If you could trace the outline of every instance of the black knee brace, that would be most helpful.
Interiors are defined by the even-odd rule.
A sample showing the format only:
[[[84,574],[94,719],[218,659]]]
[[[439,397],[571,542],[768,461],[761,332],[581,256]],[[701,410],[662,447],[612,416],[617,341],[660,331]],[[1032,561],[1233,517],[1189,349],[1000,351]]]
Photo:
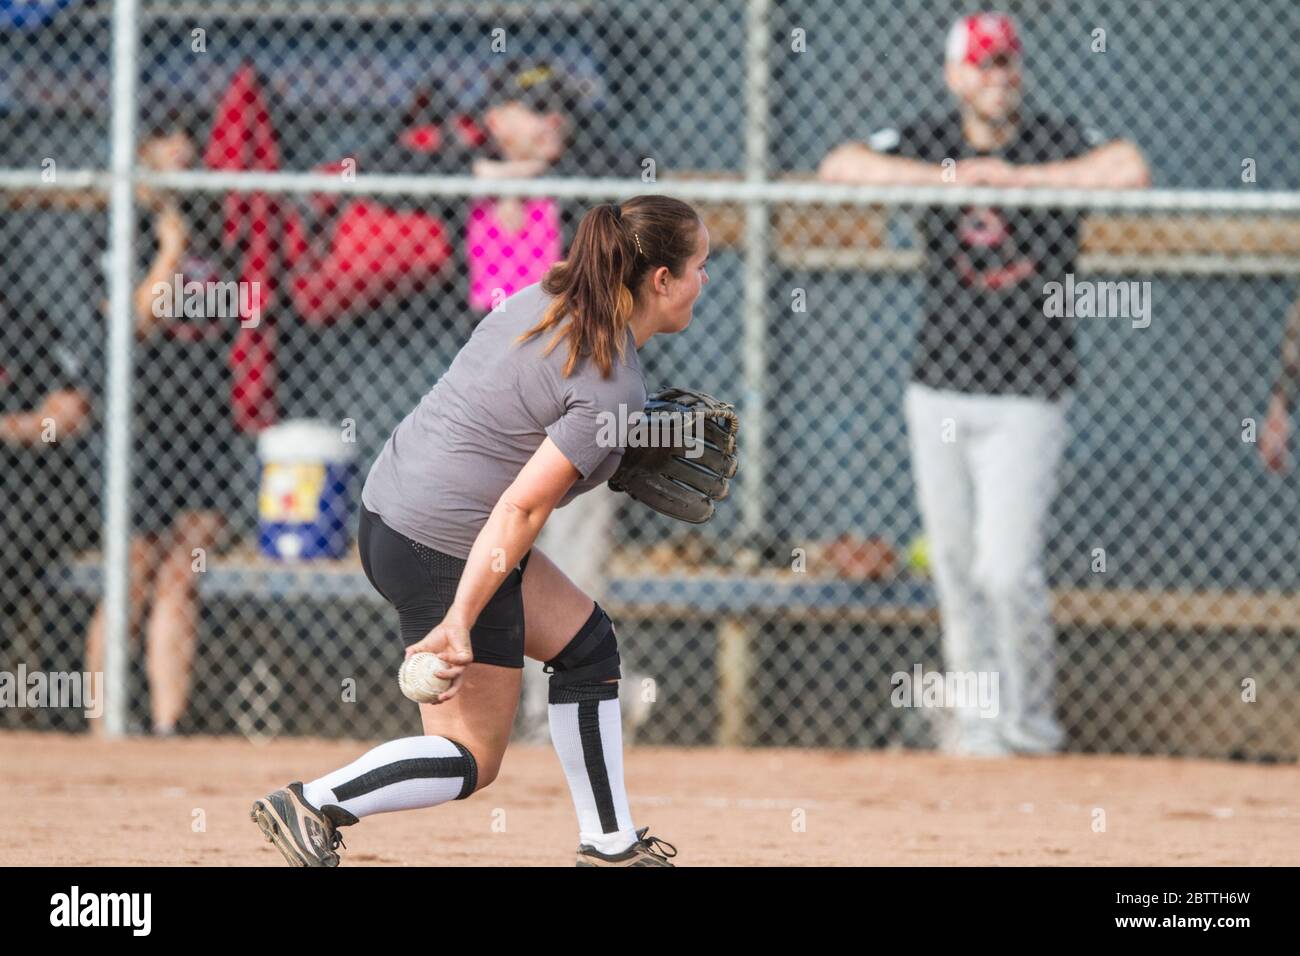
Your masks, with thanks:
[[[549,703],[569,703],[617,698],[618,684],[607,682],[621,678],[620,661],[612,620],[597,604],[590,617],[577,634],[558,655],[544,664],[544,669],[550,676]]]

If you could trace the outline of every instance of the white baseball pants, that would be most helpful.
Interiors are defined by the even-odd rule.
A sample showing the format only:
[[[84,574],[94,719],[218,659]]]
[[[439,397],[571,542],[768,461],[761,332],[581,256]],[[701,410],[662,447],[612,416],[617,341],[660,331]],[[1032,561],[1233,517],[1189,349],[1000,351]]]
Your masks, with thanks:
[[[973,394],[934,389],[912,382],[906,392],[905,409],[920,510],[928,540],[929,559],[942,619],[942,648],[947,671],[997,673],[997,716],[981,717],[978,706],[956,707],[943,736],[943,745],[959,751],[988,752],[1003,749],[1042,753],[1058,748],[1063,736],[1054,714],[1054,641],[1043,557],[1046,519],[1057,488],[1058,472],[1066,441],[1066,402],[1023,396]]]

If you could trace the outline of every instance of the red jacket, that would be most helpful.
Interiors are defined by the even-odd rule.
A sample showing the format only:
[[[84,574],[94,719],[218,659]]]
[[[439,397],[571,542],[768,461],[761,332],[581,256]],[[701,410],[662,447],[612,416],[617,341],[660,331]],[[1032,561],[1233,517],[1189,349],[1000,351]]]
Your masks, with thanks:
[[[280,283],[290,254],[284,207],[278,197],[269,193],[230,193],[225,196],[222,246],[230,260],[238,262],[239,280],[259,290],[260,322],[253,328],[242,322],[229,356],[233,376],[232,407],[236,428],[252,433],[275,422],[278,416],[276,397],[275,329],[277,313],[282,310]],[[205,153],[205,166],[215,170],[278,170],[279,152],[267,105],[252,65],[245,65],[236,72],[218,107],[215,121]]]

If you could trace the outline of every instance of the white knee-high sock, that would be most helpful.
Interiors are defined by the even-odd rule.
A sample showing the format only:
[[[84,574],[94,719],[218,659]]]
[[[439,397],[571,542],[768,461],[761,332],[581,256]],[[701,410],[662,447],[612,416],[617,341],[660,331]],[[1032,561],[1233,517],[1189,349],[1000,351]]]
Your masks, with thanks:
[[[629,848],[637,839],[628,804],[623,776],[621,715],[616,683],[595,685],[601,689],[586,693],[553,693],[548,712],[552,741],[568,781],[579,822],[580,841],[606,854],[618,853]],[[585,692],[591,685],[580,685]],[[591,698],[573,701],[572,697]]]
[[[474,790],[477,778],[476,762],[468,750],[458,743],[440,736],[416,736],[390,741],[372,749],[352,763],[303,786],[304,799],[318,809],[325,804],[336,804],[359,818],[378,813],[434,806],[451,800],[467,798]]]

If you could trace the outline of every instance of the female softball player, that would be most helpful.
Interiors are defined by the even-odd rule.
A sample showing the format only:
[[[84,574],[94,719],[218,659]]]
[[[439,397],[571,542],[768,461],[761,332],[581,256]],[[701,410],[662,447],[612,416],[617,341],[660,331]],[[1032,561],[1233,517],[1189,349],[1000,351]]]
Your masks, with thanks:
[[[707,278],[708,233],[696,212],[686,203],[657,195],[591,208],[580,222],[567,260],[555,264],[541,283],[523,289],[483,319],[445,374],[395,430],[370,470],[363,492],[358,546],[369,582],[397,609],[406,654],[434,652],[446,663],[451,685],[433,704],[421,704],[424,735],[386,742],[348,765],[309,783],[292,783],[255,803],[252,818],[293,866],[337,866],[340,828],[371,814],[432,806],[480,791],[497,777],[515,715],[525,654],[548,664],[550,733],[575,803],[579,828],[578,866],[668,866],[676,848],[634,827],[624,787],[616,637],[609,617],[533,544],[552,510],[604,482],[615,472],[623,451],[609,442],[610,422],[642,409],[647,398],[636,350],[654,335],[684,331]]]

